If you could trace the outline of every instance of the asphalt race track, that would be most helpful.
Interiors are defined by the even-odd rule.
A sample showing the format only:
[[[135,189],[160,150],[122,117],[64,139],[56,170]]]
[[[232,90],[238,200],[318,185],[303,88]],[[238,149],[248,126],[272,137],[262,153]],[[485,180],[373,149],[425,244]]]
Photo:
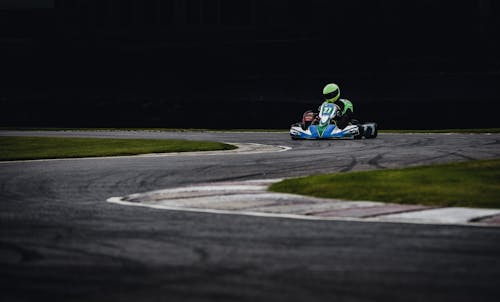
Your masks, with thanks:
[[[500,296],[500,228],[386,223],[375,222],[319,221],[170,211],[106,203],[109,197],[206,182],[278,178],[319,173],[399,167],[463,160],[500,157],[500,134],[380,134],[376,140],[346,141],[291,141],[287,133],[165,132],[115,131],[79,132],[21,132],[1,131],[0,135],[18,135],[169,138],[199,139],[238,143],[254,143],[292,147],[290,151],[254,154],[188,155],[32,161],[0,163],[0,300],[8,301],[266,301],[498,301]]]

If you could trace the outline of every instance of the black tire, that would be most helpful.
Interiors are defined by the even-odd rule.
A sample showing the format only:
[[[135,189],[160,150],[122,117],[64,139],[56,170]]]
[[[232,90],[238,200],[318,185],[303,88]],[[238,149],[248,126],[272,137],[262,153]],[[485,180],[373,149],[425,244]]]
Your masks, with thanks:
[[[366,131],[364,131],[364,137],[367,139],[371,138],[372,132],[372,131],[371,127],[367,127]]]
[[[365,138],[370,139],[376,138],[378,135],[378,125],[376,124],[375,123],[372,131],[372,127],[369,127],[365,133]]]
[[[359,134],[354,136],[354,138],[355,140],[362,139],[364,135],[364,127],[362,125],[358,124]]]

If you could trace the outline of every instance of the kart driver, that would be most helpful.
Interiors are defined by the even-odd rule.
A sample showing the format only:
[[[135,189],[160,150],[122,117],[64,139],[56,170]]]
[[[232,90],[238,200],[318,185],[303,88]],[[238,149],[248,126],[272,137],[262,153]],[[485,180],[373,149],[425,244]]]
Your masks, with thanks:
[[[340,99],[340,89],[338,85],[333,83],[328,83],[323,89],[323,95],[325,99],[325,102],[333,103],[339,108],[338,113],[333,119],[335,123],[340,129],[344,129],[351,121],[353,113],[353,104],[349,100],[345,99]],[[320,110],[321,106],[317,109]]]

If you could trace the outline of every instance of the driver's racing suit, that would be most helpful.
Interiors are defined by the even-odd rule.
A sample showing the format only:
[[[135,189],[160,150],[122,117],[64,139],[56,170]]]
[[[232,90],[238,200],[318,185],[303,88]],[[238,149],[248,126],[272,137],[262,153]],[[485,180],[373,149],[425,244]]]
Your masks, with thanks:
[[[334,103],[338,108],[339,106],[339,112],[333,119],[337,127],[341,128],[339,129],[344,129],[349,123],[350,122],[353,115],[353,106],[351,102],[349,100],[345,99],[337,99],[339,100]],[[318,108],[318,112],[320,110],[321,106]]]

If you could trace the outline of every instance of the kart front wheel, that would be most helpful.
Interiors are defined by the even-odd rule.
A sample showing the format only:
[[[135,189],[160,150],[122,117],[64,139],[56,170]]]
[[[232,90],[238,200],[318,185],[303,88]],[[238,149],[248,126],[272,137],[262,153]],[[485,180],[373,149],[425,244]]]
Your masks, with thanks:
[[[358,126],[359,134],[354,136],[354,139],[357,140],[362,139],[364,135],[364,128],[363,126],[358,124]]]

